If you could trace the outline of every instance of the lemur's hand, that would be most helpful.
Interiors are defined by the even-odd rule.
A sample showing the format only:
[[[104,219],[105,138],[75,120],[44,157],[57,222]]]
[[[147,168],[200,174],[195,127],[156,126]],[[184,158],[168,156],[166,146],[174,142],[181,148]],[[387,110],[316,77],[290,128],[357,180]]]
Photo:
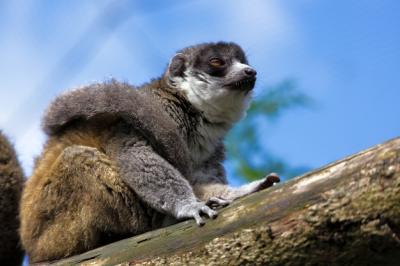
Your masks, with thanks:
[[[200,226],[204,225],[205,223],[204,219],[199,215],[202,214],[206,214],[209,218],[214,219],[216,218],[218,214],[217,211],[213,210],[203,202],[193,202],[182,205],[178,210],[176,216],[176,218],[180,219],[189,218],[194,218],[197,224]]]

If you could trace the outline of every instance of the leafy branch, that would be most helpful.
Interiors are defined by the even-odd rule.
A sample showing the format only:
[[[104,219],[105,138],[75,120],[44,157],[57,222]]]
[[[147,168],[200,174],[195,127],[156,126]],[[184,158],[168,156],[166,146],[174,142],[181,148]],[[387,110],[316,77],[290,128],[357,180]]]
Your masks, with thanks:
[[[265,135],[262,131],[262,126],[269,122],[275,122],[281,115],[285,111],[298,107],[310,107],[313,103],[312,99],[302,92],[297,89],[297,85],[295,81],[289,79],[267,89],[257,97],[253,101],[247,113],[246,119],[243,120],[235,126],[226,139],[227,155],[227,160],[234,166],[234,176],[249,180],[254,180],[259,178],[270,172],[277,172],[286,179],[288,179],[309,170],[308,166],[294,167],[283,159],[269,152],[263,141]]]

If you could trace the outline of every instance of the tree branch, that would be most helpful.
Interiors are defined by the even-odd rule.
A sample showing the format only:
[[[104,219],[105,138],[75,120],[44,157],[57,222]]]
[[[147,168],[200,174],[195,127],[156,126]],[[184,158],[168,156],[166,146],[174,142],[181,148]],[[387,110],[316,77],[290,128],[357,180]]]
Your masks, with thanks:
[[[91,265],[113,265],[121,263],[125,265],[188,265],[361,265],[394,265],[400,261],[400,137],[311,172],[285,183],[236,201],[230,206],[220,211],[219,217],[215,220],[209,220],[205,226],[200,228],[192,221],[187,221],[165,228],[120,241],[55,263],[57,265],[68,265],[80,263]]]

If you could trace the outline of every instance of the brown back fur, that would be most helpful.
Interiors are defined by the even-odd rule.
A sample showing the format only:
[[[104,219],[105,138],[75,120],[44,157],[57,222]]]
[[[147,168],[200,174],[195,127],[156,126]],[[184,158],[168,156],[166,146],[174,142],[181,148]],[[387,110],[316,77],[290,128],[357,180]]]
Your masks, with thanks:
[[[139,201],[136,195],[119,177],[113,160],[105,154],[107,143],[114,131],[108,127],[99,127],[97,123],[88,123],[83,125],[72,126],[61,135],[50,138],[45,147],[42,156],[38,159],[35,171],[28,181],[24,190],[21,209],[21,234],[22,242],[30,257],[30,262],[36,262],[70,256],[122,238],[147,231],[160,226],[152,223],[153,214],[145,204]],[[81,147],[82,153],[71,152],[73,147]]]

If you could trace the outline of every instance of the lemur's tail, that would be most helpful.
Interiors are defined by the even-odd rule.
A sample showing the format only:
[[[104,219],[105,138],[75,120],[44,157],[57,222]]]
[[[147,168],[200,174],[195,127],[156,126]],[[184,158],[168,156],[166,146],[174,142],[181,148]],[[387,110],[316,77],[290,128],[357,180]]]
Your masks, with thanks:
[[[21,265],[23,256],[23,252],[21,248],[18,231],[19,224],[18,213],[20,199],[24,181],[24,175],[21,167],[17,159],[15,151],[13,147],[0,130],[0,265]]]

